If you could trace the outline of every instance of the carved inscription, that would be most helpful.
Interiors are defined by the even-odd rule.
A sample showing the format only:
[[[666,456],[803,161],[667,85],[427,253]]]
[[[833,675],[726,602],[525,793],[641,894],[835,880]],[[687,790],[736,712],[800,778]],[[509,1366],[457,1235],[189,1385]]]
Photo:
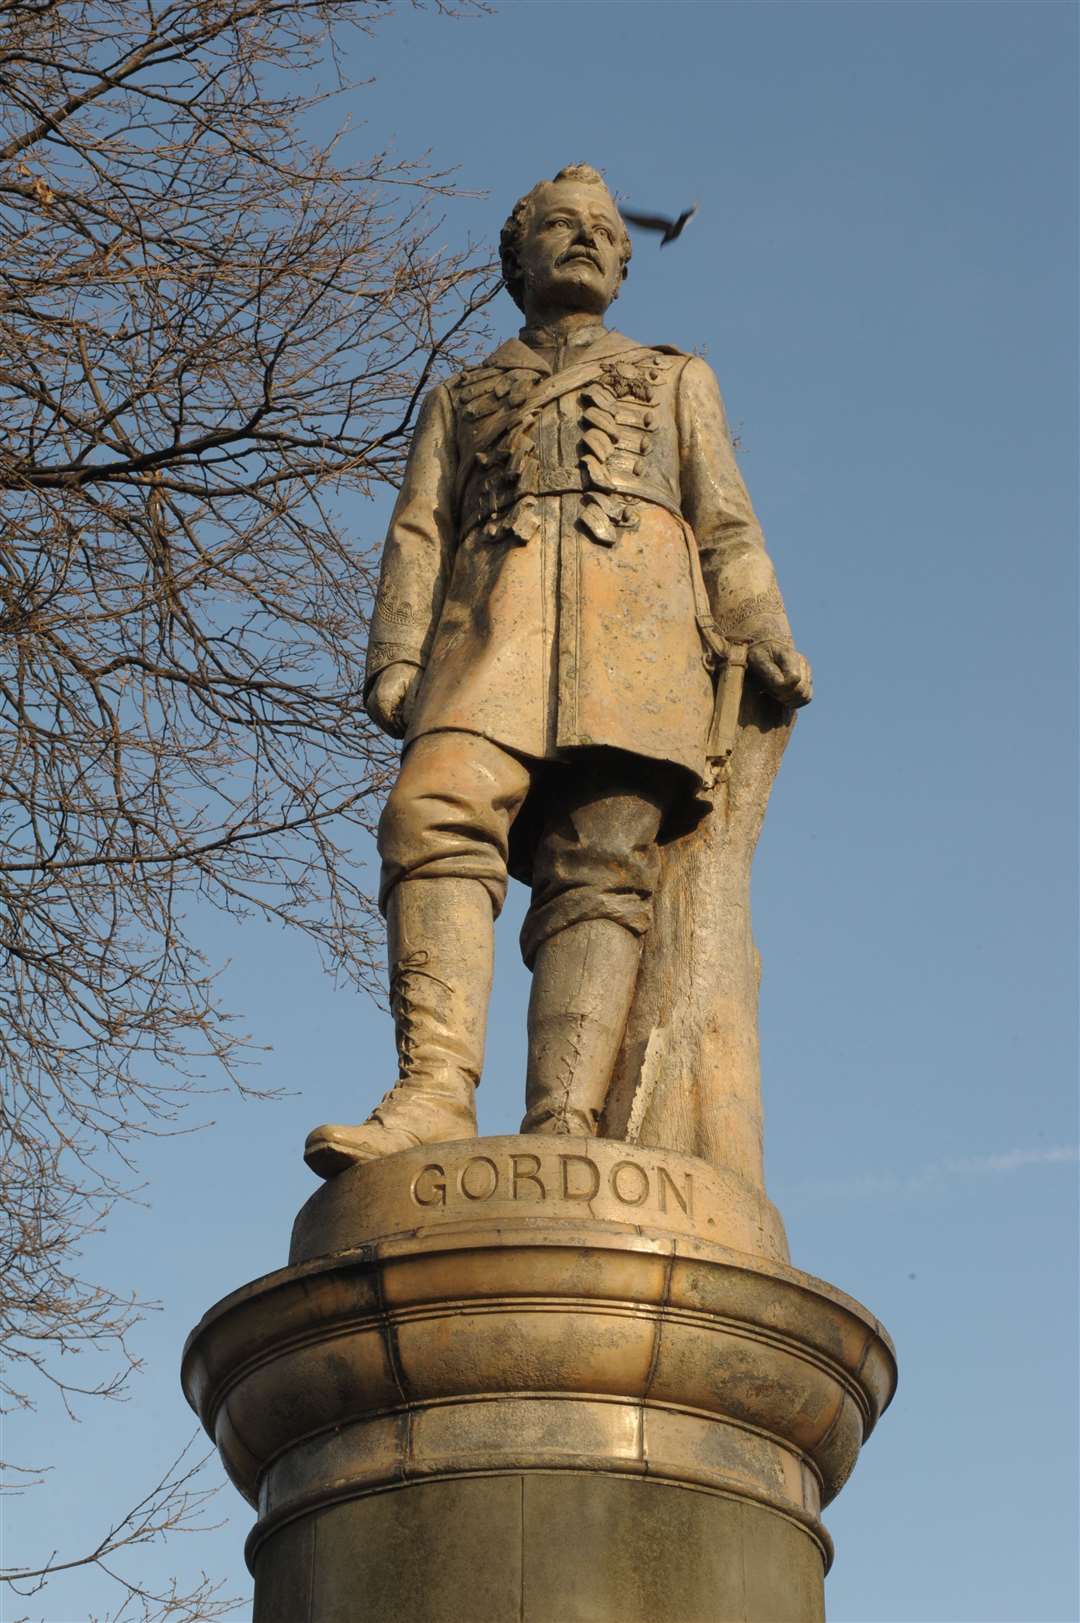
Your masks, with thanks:
[[[648,1173],[638,1164],[627,1159],[616,1164],[611,1170],[609,1181],[612,1192],[621,1203],[632,1206],[640,1206],[648,1199],[650,1191],[650,1182]]]
[[[584,1155],[564,1154],[559,1157],[561,1172],[560,1192],[563,1199],[589,1202],[598,1195],[601,1187],[601,1176],[599,1168],[593,1160]]]
[[[475,1156],[465,1163],[460,1172],[458,1182],[461,1194],[469,1201],[480,1201],[489,1199],[496,1192],[499,1182],[498,1168],[493,1160],[485,1156]]]
[[[480,1205],[493,1199],[534,1206],[553,1200],[587,1205],[601,1197],[627,1210],[652,1209],[662,1214],[676,1211],[693,1218],[693,1174],[689,1171],[674,1173],[662,1165],[652,1166],[627,1156],[606,1169],[586,1154],[517,1152],[497,1157],[476,1153],[452,1168],[433,1161],[424,1166],[413,1180],[410,1192],[413,1203],[420,1208]]]

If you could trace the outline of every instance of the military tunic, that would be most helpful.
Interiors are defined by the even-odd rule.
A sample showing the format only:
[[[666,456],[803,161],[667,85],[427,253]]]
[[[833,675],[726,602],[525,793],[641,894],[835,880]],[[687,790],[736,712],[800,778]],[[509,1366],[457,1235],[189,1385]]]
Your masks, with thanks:
[[[409,660],[425,670],[406,741],[444,729],[476,733],[526,757],[549,761],[595,745],[615,748],[680,768],[695,786],[702,779],[714,688],[707,641],[710,629],[747,639],[791,636],[770,560],[734,457],[715,378],[705,362],[668,347],[644,347],[612,331],[573,352],[557,373],[539,351],[516,339],[430,393],[424,404],[387,538],[369,646],[367,686],[390,663]]]

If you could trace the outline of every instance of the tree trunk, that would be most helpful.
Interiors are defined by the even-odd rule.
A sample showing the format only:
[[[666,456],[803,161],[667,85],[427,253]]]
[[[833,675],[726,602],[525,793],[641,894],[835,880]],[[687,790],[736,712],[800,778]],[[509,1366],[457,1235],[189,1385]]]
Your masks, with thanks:
[[[762,1250],[786,1257],[782,1226],[764,1191],[757,1004],[760,963],[750,924],[750,870],[772,785],[795,718],[748,683],[742,703],[739,734],[726,779],[715,791],[713,809],[693,833],[665,847],[652,927],[645,941],[637,987],[601,1128],[603,1136],[699,1156],[731,1178],[734,1193],[760,1212]]]

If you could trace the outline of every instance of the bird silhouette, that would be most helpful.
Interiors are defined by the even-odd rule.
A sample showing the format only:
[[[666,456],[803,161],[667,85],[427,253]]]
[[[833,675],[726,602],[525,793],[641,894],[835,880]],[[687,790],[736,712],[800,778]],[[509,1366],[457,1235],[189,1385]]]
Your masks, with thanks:
[[[691,207],[685,210],[675,219],[663,215],[639,213],[624,209],[620,211],[623,217],[630,225],[662,234],[660,246],[665,246],[679,237],[687,224],[698,211],[698,204],[694,203]]]

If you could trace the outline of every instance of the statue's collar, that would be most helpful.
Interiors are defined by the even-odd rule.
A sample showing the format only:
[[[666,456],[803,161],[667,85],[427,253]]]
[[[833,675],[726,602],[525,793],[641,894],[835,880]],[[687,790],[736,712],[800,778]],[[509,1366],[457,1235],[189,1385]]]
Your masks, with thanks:
[[[562,335],[550,328],[526,325],[519,332],[518,337],[527,347],[538,350],[558,349],[576,351],[596,343],[607,335],[607,330],[599,319],[589,323],[581,325]]]
[[[527,368],[548,375],[551,371],[551,366],[542,354],[519,337],[506,340],[483,363],[488,366],[503,369]],[[638,350],[642,345],[622,334],[599,327],[597,338],[573,346],[574,364],[603,359],[628,350]],[[533,334],[526,328],[523,333]]]

